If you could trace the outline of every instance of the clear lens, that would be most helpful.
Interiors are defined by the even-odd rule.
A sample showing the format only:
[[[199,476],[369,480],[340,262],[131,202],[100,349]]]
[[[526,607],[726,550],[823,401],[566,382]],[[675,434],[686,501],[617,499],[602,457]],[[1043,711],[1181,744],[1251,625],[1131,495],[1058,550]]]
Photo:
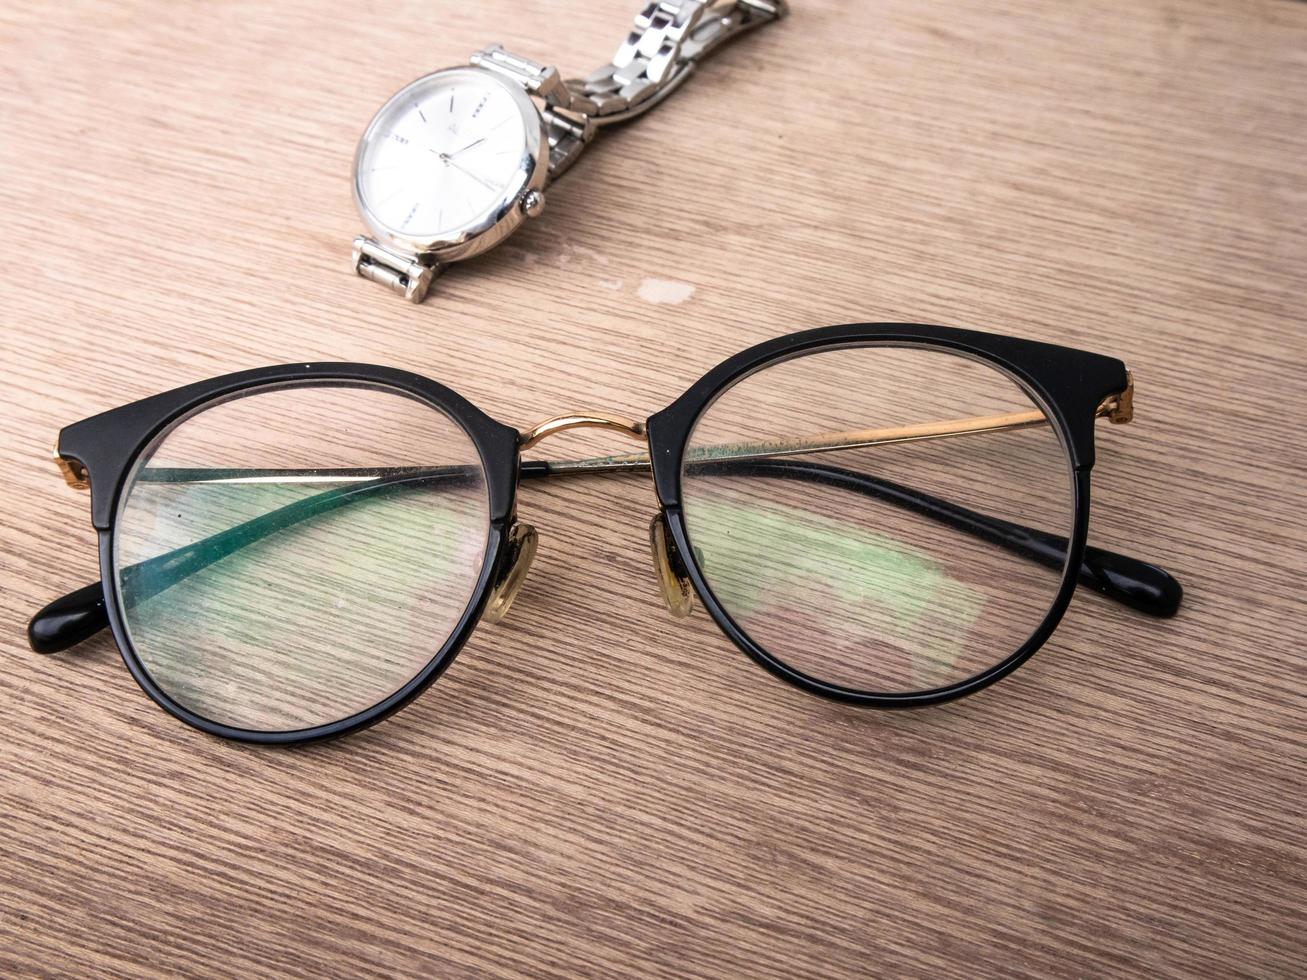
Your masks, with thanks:
[[[262,389],[208,406],[161,434],[141,457],[129,479],[116,522],[115,571],[127,633],[144,668],[159,687],[178,703],[210,721],[253,731],[292,731],[335,722],[372,707],[408,683],[438,653],[467,609],[486,559],[489,522],[487,489],[479,454],[463,428],[439,411],[392,389],[370,386],[294,385]]]
[[[1065,565],[1065,543],[1044,563],[975,532],[976,518],[997,519],[1066,538],[1075,520],[1072,477],[1068,454],[1041,406],[1017,383],[988,364],[932,349],[881,345],[823,351],[775,364],[745,378],[718,397],[696,423],[683,464],[682,505],[689,542],[712,593],[737,625],[774,658],[821,682],[871,693],[911,693],[951,685],[983,672],[1016,651],[1044,619],[1057,595]]]

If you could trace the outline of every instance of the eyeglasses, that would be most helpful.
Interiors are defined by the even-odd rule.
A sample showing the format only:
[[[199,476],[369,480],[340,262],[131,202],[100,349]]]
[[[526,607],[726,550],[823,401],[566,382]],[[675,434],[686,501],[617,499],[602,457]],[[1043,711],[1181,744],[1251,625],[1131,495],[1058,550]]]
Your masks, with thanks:
[[[812,330],[764,343],[728,359],[645,423],[606,414],[560,415],[521,431],[497,422],[440,384],[408,372],[357,364],[297,364],[236,373],[157,395],[66,427],[54,455],[70,485],[90,489],[91,521],[99,533],[101,580],[47,605],[28,626],[33,650],[54,654],[109,627],[132,674],[149,696],[174,716],[211,734],[265,744],[302,742],[352,732],[402,707],[442,674],[479,621],[498,622],[509,610],[536,553],[537,532],[516,516],[519,481],[651,471],[656,500],[649,536],[659,591],[673,616],[689,615],[695,596],[733,643],[771,673],[807,691],[854,704],[882,707],[925,706],[972,693],[1011,672],[1048,640],[1079,582],[1146,615],[1174,615],[1183,594],[1177,580],[1156,565],[1086,545],[1095,420],[1131,421],[1133,387],[1122,362],[1047,344],[937,326],[867,323]],[[523,461],[522,454],[557,433],[580,427],[606,428],[647,444],[645,450],[600,458]]]

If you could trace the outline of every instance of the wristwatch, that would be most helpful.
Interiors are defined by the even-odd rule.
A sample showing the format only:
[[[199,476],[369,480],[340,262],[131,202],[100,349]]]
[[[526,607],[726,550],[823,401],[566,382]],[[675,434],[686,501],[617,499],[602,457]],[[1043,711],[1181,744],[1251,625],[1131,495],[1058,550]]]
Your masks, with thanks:
[[[582,80],[564,80],[556,67],[541,65],[493,45],[472,55],[469,65],[440,70],[412,82],[383,105],[366,128],[354,156],[353,195],[369,234],[353,240],[353,266],[358,275],[386,285],[415,304],[423,301],[433,279],[449,264],[485,252],[508,237],[524,220],[543,211],[545,186],[568,169],[601,128],[633,119],[652,108],[682,84],[703,57],[730,38],[785,14],[785,0],[664,0],[649,4],[636,16],[632,31],[610,62]]]

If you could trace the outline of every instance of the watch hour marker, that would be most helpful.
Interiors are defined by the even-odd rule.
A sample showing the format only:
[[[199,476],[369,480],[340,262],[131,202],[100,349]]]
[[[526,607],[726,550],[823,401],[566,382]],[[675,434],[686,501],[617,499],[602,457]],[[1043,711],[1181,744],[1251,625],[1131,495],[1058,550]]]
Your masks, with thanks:
[[[427,120],[422,110],[420,105],[415,101],[413,104],[419,116],[424,124]]]

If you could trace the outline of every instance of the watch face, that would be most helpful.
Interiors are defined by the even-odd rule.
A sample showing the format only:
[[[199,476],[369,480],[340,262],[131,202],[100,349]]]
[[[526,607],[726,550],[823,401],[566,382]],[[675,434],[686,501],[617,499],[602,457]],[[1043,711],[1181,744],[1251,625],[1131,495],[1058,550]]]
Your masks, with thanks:
[[[511,207],[532,176],[540,143],[538,114],[523,90],[483,69],[463,68],[440,71],[410,84],[382,107],[365,132],[356,157],[355,194],[364,217],[376,230],[393,237],[418,240],[451,240],[486,229],[506,208]]]

